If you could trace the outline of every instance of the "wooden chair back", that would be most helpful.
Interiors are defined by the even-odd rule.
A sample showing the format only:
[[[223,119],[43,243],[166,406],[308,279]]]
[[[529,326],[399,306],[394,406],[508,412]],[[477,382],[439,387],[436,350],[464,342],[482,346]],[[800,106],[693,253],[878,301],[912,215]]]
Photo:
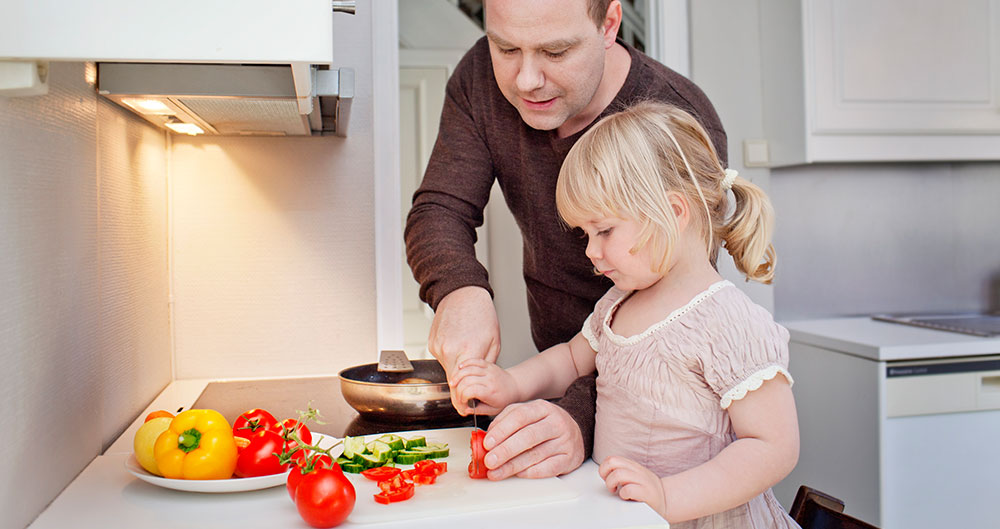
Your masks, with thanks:
[[[803,485],[799,489],[789,512],[790,516],[804,529],[879,529],[874,526],[844,513],[844,502],[830,495]]]

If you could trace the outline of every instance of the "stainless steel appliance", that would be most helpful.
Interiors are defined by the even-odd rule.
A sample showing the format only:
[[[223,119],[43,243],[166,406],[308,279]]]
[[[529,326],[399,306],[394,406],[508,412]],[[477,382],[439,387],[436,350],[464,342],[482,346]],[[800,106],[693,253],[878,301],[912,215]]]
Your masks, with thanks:
[[[336,376],[306,377],[224,381],[209,383],[193,405],[192,408],[208,408],[217,410],[231,422],[246,410],[257,407],[266,409],[280,419],[297,416],[298,410],[305,410],[310,406],[320,411],[323,424],[308,424],[313,431],[340,437],[347,435],[363,435],[396,431],[473,426],[472,417],[450,416],[452,417],[409,420],[373,417],[363,417],[347,403],[342,395],[340,378]]]
[[[990,314],[978,312],[964,312],[960,313],[922,314],[885,314],[873,315],[871,318],[882,321],[904,324],[933,329],[967,334],[986,337],[1000,336],[1000,314]]]

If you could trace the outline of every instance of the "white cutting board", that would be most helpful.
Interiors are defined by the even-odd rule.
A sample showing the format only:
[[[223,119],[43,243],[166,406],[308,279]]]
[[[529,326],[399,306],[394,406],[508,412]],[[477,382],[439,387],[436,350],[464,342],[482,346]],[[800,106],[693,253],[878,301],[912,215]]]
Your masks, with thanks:
[[[346,474],[355,486],[357,498],[354,509],[348,518],[348,522],[360,524],[393,521],[514,507],[572,500],[579,496],[579,492],[557,478],[527,479],[513,477],[500,481],[491,481],[484,479],[471,479],[467,473],[471,455],[470,438],[473,427],[447,429],[394,432],[405,438],[421,435],[425,437],[428,443],[436,442],[449,444],[450,457],[434,461],[447,461],[448,472],[438,477],[436,484],[417,486],[413,497],[405,501],[385,505],[376,503],[372,497],[379,491],[376,483],[358,474]],[[366,436],[366,442],[373,440],[383,434]],[[401,466],[404,470],[413,466]]]

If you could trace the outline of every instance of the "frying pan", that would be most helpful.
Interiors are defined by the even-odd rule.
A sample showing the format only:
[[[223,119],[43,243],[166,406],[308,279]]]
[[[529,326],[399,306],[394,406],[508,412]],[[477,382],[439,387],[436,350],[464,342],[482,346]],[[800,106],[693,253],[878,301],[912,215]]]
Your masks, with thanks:
[[[377,363],[365,364],[344,369],[339,374],[341,390],[346,401],[365,418],[380,421],[401,421],[408,422],[430,420],[453,420],[462,418],[452,406],[445,371],[436,359],[411,361],[414,370],[410,372],[379,372]],[[406,378],[425,378],[430,383],[399,383]]]

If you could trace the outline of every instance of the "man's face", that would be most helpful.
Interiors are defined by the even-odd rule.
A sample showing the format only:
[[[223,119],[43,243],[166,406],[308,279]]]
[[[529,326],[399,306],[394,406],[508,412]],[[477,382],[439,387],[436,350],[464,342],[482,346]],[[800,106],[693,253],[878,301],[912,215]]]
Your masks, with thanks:
[[[505,97],[518,111],[526,124],[538,130],[553,130],[583,111],[593,99],[603,76],[606,51],[604,33],[587,14],[587,0],[491,0],[486,3],[486,28],[494,73],[499,87]]]

